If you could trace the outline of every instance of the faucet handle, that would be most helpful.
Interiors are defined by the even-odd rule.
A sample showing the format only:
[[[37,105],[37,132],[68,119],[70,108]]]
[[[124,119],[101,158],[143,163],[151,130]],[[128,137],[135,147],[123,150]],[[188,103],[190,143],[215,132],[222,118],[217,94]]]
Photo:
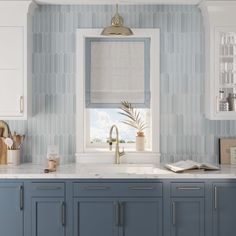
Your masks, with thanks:
[[[120,156],[124,156],[125,155],[124,146],[122,152],[119,152],[119,154]]]
[[[112,151],[112,141],[109,141],[109,150]]]

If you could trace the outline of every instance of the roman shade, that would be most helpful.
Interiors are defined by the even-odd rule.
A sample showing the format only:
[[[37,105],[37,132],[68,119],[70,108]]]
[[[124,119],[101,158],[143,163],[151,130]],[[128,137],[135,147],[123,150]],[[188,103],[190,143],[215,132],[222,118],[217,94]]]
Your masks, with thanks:
[[[135,107],[142,108],[146,108],[150,107],[150,38],[139,38],[135,37],[125,38],[112,38],[86,38],[85,45],[86,49],[85,60],[86,58],[85,71],[85,80],[86,78],[85,87],[86,85],[85,102],[86,108],[119,108],[121,101],[128,101]]]

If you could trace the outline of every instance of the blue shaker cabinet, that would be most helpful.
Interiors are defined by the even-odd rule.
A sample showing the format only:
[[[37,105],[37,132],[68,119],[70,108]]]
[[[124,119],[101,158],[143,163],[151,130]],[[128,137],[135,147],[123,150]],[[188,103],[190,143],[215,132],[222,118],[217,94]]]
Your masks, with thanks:
[[[31,182],[26,184],[26,218],[25,216],[26,222],[26,232],[25,236],[66,236],[66,213],[65,190],[65,183],[57,182]]]
[[[236,198],[236,183],[215,183],[214,182],[212,192],[213,190],[213,203],[212,201],[213,207],[213,235],[216,236],[234,236],[236,233],[236,202],[235,204]]]
[[[171,235],[174,236],[204,236],[204,199],[200,198],[172,198],[172,224]]]
[[[135,182],[104,182],[89,183],[83,182],[74,184],[74,236],[92,236],[96,235],[101,236],[141,236],[145,235],[152,236],[162,236],[162,183],[150,182],[143,183]]]
[[[133,198],[125,199],[120,199],[120,209],[119,236],[142,236],[146,235],[151,236],[162,236],[162,199],[158,198]]]
[[[65,203],[63,198],[46,198],[42,197],[44,198],[32,198],[31,204],[32,218],[32,236],[65,236]]]
[[[23,184],[21,183],[15,183],[7,182],[5,183],[1,182],[0,185],[0,235],[9,236],[22,236],[24,235],[23,226],[23,213],[24,207],[23,190]]]
[[[74,201],[74,236],[91,236],[95,235],[110,236],[118,236],[118,224],[116,223],[118,219],[118,207],[116,200],[112,199],[101,198],[75,198]]]
[[[205,191],[204,183],[191,182],[187,183],[183,183],[171,183],[171,203],[170,201],[171,207],[171,236],[205,236],[204,229],[205,222],[204,205],[204,189]]]

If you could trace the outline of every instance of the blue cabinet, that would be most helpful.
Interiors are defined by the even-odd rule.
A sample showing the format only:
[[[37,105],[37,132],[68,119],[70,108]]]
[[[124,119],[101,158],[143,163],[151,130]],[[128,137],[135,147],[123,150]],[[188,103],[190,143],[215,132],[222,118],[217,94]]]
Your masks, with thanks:
[[[146,235],[151,236],[162,236],[162,198],[126,198],[124,199],[120,199],[119,203],[120,207],[119,231],[119,236],[142,236]]]
[[[65,183],[57,182],[33,182],[26,184],[26,197],[27,201],[26,206],[26,232],[25,236],[66,236],[66,212],[65,189]]]
[[[191,236],[234,236],[236,231],[235,221],[236,217],[236,183],[231,180],[227,182],[210,180],[199,182],[192,180],[187,181],[163,180],[162,182],[153,180],[85,180],[81,181],[65,180],[52,181],[48,179],[43,181],[37,180],[11,181],[5,180],[0,182],[0,235],[7,236],[100,236]]]
[[[32,218],[32,236],[65,236],[65,203],[63,198],[47,198],[41,197],[43,198],[32,198],[31,204]]]
[[[171,236],[204,236],[205,214],[204,204],[205,200],[205,187],[204,183],[200,182],[175,182],[171,184],[171,202],[170,202],[172,210],[171,213]]]
[[[172,198],[172,220],[171,235],[174,236],[204,236],[204,199],[200,198],[186,198],[180,197],[182,198]]]
[[[212,200],[213,208],[213,235],[216,236],[234,236],[236,232],[236,202],[235,204],[236,198],[236,183],[214,183],[213,186],[213,202]]]
[[[119,215],[117,202],[115,199],[103,198],[74,198],[74,236],[92,236],[96,235],[109,236],[118,236],[118,213]]]
[[[10,183],[5,182],[7,183],[0,183],[0,235],[7,236],[22,236],[24,235],[23,230],[23,213],[24,207],[23,188],[23,184],[21,183]]]
[[[112,198],[98,198],[74,198],[74,236],[91,236],[95,235],[110,236],[142,236],[148,234],[148,236],[162,236],[162,199],[154,198],[118,198],[120,199]]]
[[[94,183],[88,182],[74,183],[73,193],[75,197],[74,202],[74,236],[92,236],[96,235],[109,236],[142,236],[148,234],[148,236],[162,236],[162,183],[150,182],[139,183],[139,182],[102,182],[103,181]]]

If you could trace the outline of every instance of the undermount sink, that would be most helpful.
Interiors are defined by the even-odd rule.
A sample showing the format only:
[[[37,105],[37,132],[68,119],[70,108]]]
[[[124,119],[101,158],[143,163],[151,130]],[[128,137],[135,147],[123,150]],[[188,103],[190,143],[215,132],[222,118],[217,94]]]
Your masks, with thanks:
[[[150,165],[140,164],[118,164],[120,165],[114,164],[99,164],[97,165],[92,165],[87,167],[88,169],[87,168],[88,173],[93,174],[167,174],[170,172],[169,171],[158,168],[157,169],[154,165],[148,164]]]

